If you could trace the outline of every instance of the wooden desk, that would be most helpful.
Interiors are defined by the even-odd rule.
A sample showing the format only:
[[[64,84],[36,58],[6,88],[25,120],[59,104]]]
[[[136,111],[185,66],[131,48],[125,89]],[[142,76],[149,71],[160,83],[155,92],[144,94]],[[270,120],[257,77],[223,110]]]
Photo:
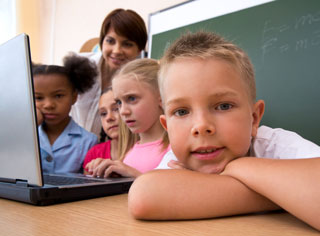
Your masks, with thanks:
[[[278,235],[284,236],[288,235],[292,236],[297,235],[301,236],[314,235],[320,235],[320,233],[296,218],[286,213],[274,213],[228,217],[216,219],[187,221],[138,221],[131,218],[127,211],[127,194],[120,195],[75,202],[43,207],[39,207],[3,199],[0,199],[0,235],[8,236],[15,235],[33,236],[58,235],[94,236],[105,235],[131,235],[135,236],[150,235],[166,235],[170,236],[177,235],[216,235],[220,236],[227,235],[245,236],[255,235],[263,236]]]

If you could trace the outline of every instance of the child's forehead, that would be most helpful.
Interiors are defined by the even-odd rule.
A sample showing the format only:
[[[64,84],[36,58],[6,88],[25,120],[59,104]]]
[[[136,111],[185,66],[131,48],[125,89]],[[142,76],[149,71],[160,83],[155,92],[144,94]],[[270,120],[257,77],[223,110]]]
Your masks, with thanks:
[[[116,76],[112,81],[112,85],[115,86],[122,86],[129,83],[132,84],[138,84],[142,82],[143,82],[141,78],[137,75],[135,73],[131,73],[129,74],[124,74]]]
[[[241,79],[241,75],[240,71],[237,66],[226,60],[218,58],[211,57],[209,58],[179,58],[168,64],[166,71],[164,75],[164,81],[168,82],[172,82],[173,78],[181,83],[185,83],[189,80],[199,81],[204,77],[210,77],[208,78],[214,77],[218,71],[222,76],[228,76],[232,72],[239,79]]]
[[[111,99],[114,97],[113,92],[112,90],[109,90],[105,92],[101,95],[100,100]]]
[[[182,96],[194,96],[196,97],[202,94],[218,94],[219,96],[222,94],[241,94],[247,97],[248,93],[247,85],[241,77],[241,73],[237,70],[235,66],[224,60],[214,58],[210,59],[180,59],[170,64],[164,77],[163,86],[163,94],[166,100],[170,98]]]
[[[99,106],[111,106],[116,104],[116,101],[113,94],[112,90],[110,90],[101,95],[99,103]]]
[[[37,83],[50,84],[50,86],[55,86],[62,85],[67,86],[65,85],[71,86],[71,83],[66,75],[61,74],[57,74],[56,73],[52,74],[38,74],[33,76],[34,81]]]
[[[116,96],[123,95],[129,93],[135,93],[140,91],[141,92],[149,90],[155,90],[154,86],[153,86],[148,82],[143,79],[144,78],[139,78],[131,75],[131,76],[120,77],[116,80],[113,81],[113,87],[114,95]]]
[[[220,57],[212,56],[203,57],[197,56],[193,56],[195,57],[185,57],[177,58],[170,62],[167,67],[170,68],[175,68],[176,66],[190,68],[190,64],[200,64],[205,65],[212,62],[220,62],[221,65],[227,66],[234,69],[238,69],[238,66],[234,63],[233,63],[229,60]]]
[[[51,73],[47,74],[37,74],[32,76],[35,78],[39,78],[51,80],[54,79],[59,79],[63,80],[64,79],[69,80],[67,76],[65,74],[55,73]]]

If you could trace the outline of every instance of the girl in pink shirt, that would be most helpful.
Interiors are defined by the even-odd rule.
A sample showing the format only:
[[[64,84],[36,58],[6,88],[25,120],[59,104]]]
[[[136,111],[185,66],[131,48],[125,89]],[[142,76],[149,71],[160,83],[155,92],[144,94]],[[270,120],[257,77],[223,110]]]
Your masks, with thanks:
[[[159,65],[157,61],[152,59],[137,59],[128,63],[119,71],[115,75],[112,81],[113,92],[119,108],[119,113],[121,118],[120,125],[120,133],[119,138],[120,146],[119,151],[120,161],[104,160],[94,172],[95,176],[107,177],[113,172],[117,173],[123,176],[136,177],[142,173],[152,170],[158,166],[166,152],[170,149],[166,131],[161,126],[159,118],[163,113],[157,79],[157,75],[159,70]]]

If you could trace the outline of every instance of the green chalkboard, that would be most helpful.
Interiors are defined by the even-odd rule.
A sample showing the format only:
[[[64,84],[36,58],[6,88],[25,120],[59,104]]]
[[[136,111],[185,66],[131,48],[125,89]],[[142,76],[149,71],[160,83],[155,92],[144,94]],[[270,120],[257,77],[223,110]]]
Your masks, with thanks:
[[[304,137],[320,145],[320,0],[279,0],[268,3],[193,24],[165,32],[153,35],[151,49],[151,58],[161,58],[165,49],[177,38],[182,34],[189,31],[193,32],[201,30],[216,32],[243,48],[249,55],[255,68],[258,98],[266,101],[266,110],[262,123],[274,128],[279,127],[297,132]]]

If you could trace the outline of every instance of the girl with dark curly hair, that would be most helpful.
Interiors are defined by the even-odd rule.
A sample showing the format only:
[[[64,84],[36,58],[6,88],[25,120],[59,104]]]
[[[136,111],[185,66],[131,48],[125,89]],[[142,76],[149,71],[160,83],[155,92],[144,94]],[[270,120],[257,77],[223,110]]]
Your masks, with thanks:
[[[64,58],[64,66],[50,65],[33,65],[33,79],[39,129],[40,150],[41,154],[43,171],[49,173],[81,173],[83,160],[88,150],[97,143],[97,136],[87,131],[74,122],[69,115],[72,105],[76,102],[78,94],[84,93],[90,89],[94,83],[95,78],[97,74],[97,69],[95,64],[85,57],[80,57],[72,54]]]

